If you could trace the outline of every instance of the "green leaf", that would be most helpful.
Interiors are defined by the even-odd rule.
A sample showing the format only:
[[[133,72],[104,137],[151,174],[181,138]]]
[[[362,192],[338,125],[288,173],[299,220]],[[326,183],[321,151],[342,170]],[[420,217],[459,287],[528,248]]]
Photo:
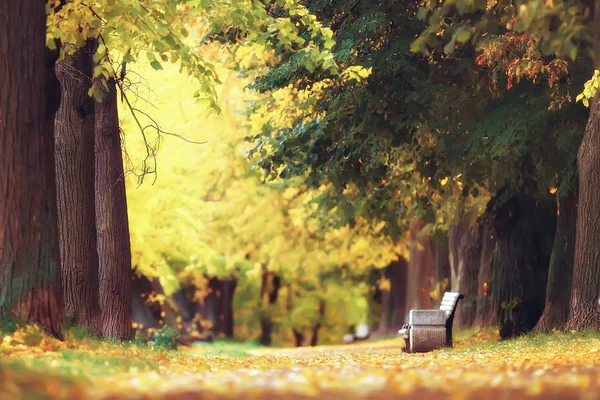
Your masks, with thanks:
[[[162,70],[163,68],[161,64],[161,63],[156,60],[155,60],[150,63],[151,67],[155,70]]]
[[[469,40],[470,36],[471,38],[471,33],[469,29],[468,28],[464,28],[458,34],[456,38],[456,41],[459,43],[464,43]]]

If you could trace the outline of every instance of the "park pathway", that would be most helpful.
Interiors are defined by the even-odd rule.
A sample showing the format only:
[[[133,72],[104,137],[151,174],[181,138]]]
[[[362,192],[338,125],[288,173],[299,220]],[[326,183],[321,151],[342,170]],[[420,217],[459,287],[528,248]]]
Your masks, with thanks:
[[[521,340],[510,342],[475,345],[457,341],[454,351],[445,350],[424,354],[407,355],[401,352],[401,339],[375,343],[365,343],[347,346],[329,346],[295,349],[255,349],[250,357],[230,358],[191,353],[185,357],[194,357],[206,367],[203,371],[190,374],[171,374],[167,371],[145,375],[136,374],[132,379],[107,379],[94,394],[94,398],[195,399],[225,399],[232,398],[255,399],[392,399],[518,399],[532,398],[555,399],[600,399],[600,338],[588,338],[580,340],[540,342]],[[110,388],[114,398],[105,389]]]

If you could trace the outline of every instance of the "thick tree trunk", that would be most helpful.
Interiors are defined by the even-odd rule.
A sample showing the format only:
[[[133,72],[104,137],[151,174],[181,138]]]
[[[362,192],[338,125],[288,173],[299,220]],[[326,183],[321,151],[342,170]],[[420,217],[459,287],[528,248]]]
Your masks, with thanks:
[[[391,330],[391,321],[393,313],[392,297],[391,290],[380,290],[381,305],[380,322],[379,320],[378,333],[385,334]],[[404,310],[401,311],[404,313]]]
[[[477,300],[476,315],[474,325],[483,328],[490,327],[497,323],[497,316],[498,312],[497,305],[493,302],[492,295],[492,281],[493,277],[492,262],[496,241],[493,229],[487,220],[479,221],[480,231],[480,253],[478,277]]]
[[[549,269],[544,312],[535,328],[539,332],[545,332],[564,327],[568,318],[571,292],[575,239],[577,208],[577,195],[571,195],[558,201],[557,226]]]
[[[579,330],[590,329],[600,331],[600,251],[600,223],[598,219],[600,213],[600,90],[591,101],[589,118],[581,145],[578,153],[579,197],[572,288],[570,307],[570,313],[567,325],[569,329]],[[600,70],[600,0],[594,0],[594,26],[595,68]]]
[[[96,162],[96,216],[100,279],[100,302],[102,313],[102,332],[104,336],[119,339],[130,339],[132,334],[131,255],[124,174],[117,105],[117,94],[114,80],[109,80],[108,85],[109,89],[102,102],[95,104],[96,124],[96,144],[95,148]],[[103,86],[97,83],[98,88]]]
[[[497,239],[493,263],[493,298],[498,307],[501,338],[508,338],[528,332],[535,326],[543,312],[549,262],[554,234],[556,210],[544,203],[525,195],[517,195],[507,202],[498,210],[495,221],[495,228]]]
[[[390,289],[381,291],[381,314],[380,323],[378,329],[379,334],[388,334],[392,332],[396,332],[404,323],[407,317],[405,307],[407,286],[406,288],[408,263],[404,258],[400,258],[385,268],[384,275],[390,282]]]
[[[430,294],[435,276],[435,255],[431,238],[421,235],[421,231],[425,227],[426,223],[421,220],[415,220],[411,222],[410,231],[410,245],[408,266],[406,290],[405,315],[407,315],[411,309],[429,309],[433,307],[433,303]]]
[[[455,325],[465,327],[473,325],[475,317],[476,309],[478,276],[480,259],[479,255],[480,245],[478,235],[479,233],[473,213],[461,213],[461,221],[456,225],[451,227],[449,237],[451,275],[452,273],[451,284],[452,291],[463,294],[464,298],[458,307],[457,313],[455,321]]]
[[[451,285],[451,269],[449,255],[449,240],[448,236],[444,236],[444,238],[434,240],[435,262],[435,268],[436,274],[435,278],[436,284],[439,284],[440,289],[442,296],[444,291],[450,289]]]
[[[38,323],[54,336],[61,339],[62,300],[59,274],[60,260],[58,245],[55,168],[54,161],[53,118],[60,101],[60,89],[54,73],[55,54],[46,50],[46,16],[45,3],[37,1],[2,1],[0,6],[0,73],[3,83],[0,91],[0,315],[5,315],[12,312],[16,317],[31,323]]]
[[[61,258],[61,273],[66,322],[83,326],[95,333],[100,333],[100,310],[98,292],[99,283],[96,232],[94,187],[95,183],[95,164],[94,160],[95,130],[94,102],[87,92],[92,85],[91,79],[93,68],[92,54],[95,48],[95,43],[91,41],[73,56],[70,64],[62,62],[56,64],[56,74],[61,84],[62,94],[61,105],[56,115],[54,127],[56,147],[56,171],[59,239]]]
[[[406,300],[408,264],[405,258],[402,257],[392,263],[388,272],[388,277],[391,283],[390,298],[391,311],[390,328],[393,333],[397,332],[407,320],[408,316],[406,313]]]
[[[237,280],[233,278],[229,279],[219,280],[220,285],[219,293],[217,296],[219,300],[219,305],[218,326],[217,333],[222,334],[228,338],[233,338],[234,332],[234,324],[233,301],[237,284]]]

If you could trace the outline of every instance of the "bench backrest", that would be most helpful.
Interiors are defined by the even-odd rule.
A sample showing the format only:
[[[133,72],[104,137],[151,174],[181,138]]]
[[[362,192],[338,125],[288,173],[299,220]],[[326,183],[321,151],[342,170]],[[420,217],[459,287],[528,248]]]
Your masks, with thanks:
[[[440,310],[444,311],[448,318],[453,314],[456,309],[459,300],[464,297],[460,293],[454,292],[445,292],[440,306]]]

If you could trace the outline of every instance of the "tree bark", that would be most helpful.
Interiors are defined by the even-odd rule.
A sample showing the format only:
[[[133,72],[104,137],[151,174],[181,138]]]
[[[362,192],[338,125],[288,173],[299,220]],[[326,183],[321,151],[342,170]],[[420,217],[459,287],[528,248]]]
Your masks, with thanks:
[[[434,269],[435,261],[435,256],[431,238],[421,235],[422,230],[426,224],[423,220],[412,220],[410,228],[410,245],[408,266],[406,290],[405,315],[409,315],[410,309],[429,309],[433,307],[433,303],[430,294],[432,288],[432,284],[436,273]]]
[[[545,332],[564,327],[567,321],[569,314],[574,253],[577,210],[577,195],[573,194],[558,201],[557,224],[549,269],[544,312],[534,330],[540,332]]]
[[[55,172],[54,161],[53,117],[59,105],[60,91],[53,69],[57,54],[46,49],[46,18],[45,3],[33,1],[11,2],[0,2],[0,75],[4,83],[0,91],[0,283],[0,315],[11,314],[30,323],[37,323],[54,336],[61,339],[62,305],[59,271],[60,259],[58,245]]]
[[[386,267],[384,271],[384,277],[390,281],[390,289],[381,292],[381,316],[378,331],[381,334],[386,334],[397,331],[404,323],[407,316],[405,308],[406,296],[407,286],[406,288],[408,262],[403,258],[400,258]]]
[[[465,213],[461,211],[461,221],[456,225],[451,227],[449,237],[449,248],[451,271],[451,285],[452,291],[463,294],[464,298],[458,307],[455,322],[456,326],[465,327],[473,325],[475,317],[476,311],[478,275],[480,258],[479,250],[478,229],[473,213]]]
[[[103,101],[95,104],[96,124],[96,178],[95,182],[96,198],[96,218],[99,262],[100,294],[100,304],[102,312],[102,332],[104,336],[126,340],[131,338],[132,309],[131,256],[124,174],[117,106],[117,96],[115,82],[111,79],[108,83],[109,90],[105,93]]]
[[[388,272],[388,277],[391,283],[390,298],[391,313],[390,317],[390,328],[393,333],[396,333],[406,321],[408,314],[406,314],[406,299],[408,264],[405,258],[401,257],[392,263]]]
[[[219,305],[218,326],[217,333],[223,335],[228,338],[233,338],[234,334],[234,323],[233,300],[237,283],[237,281],[234,277],[229,279],[223,279],[219,280],[220,292],[218,296],[219,300]]]
[[[439,285],[443,296],[443,292],[450,288],[451,280],[451,269],[449,255],[449,243],[448,236],[446,236],[442,239],[434,240],[435,264],[435,269],[436,273],[435,280]]]
[[[493,289],[492,284],[493,277],[492,262],[496,241],[492,227],[486,218],[478,222],[480,229],[480,253],[478,278],[476,315],[474,325],[483,328],[490,327],[496,324],[498,310],[496,305],[492,299],[492,293]]]
[[[493,298],[499,310],[500,336],[506,338],[517,336],[531,330],[538,321],[543,311],[548,268],[554,234],[556,210],[543,202],[523,194],[515,196],[501,206],[496,215],[494,224],[497,238],[495,254],[493,260]]]
[[[600,90],[591,101],[589,118],[578,154],[579,196],[572,287],[569,318],[567,324],[568,329],[581,330],[588,329],[600,331],[600,300],[599,296],[600,280],[600,226],[598,219],[600,215],[600,141]],[[594,29],[595,68],[600,70],[600,0],[595,0],[593,13]]]
[[[62,98],[60,107],[56,115],[54,127],[56,147],[55,153],[58,213],[58,226],[61,261],[61,273],[66,322],[83,326],[95,333],[100,333],[100,310],[98,292],[99,283],[96,232],[94,187],[95,183],[95,164],[94,160],[95,130],[94,102],[87,92],[92,85],[91,79],[93,68],[92,54],[95,48],[95,41],[89,41],[86,45],[74,54],[70,64],[62,62],[56,64],[56,73],[61,85]]]

